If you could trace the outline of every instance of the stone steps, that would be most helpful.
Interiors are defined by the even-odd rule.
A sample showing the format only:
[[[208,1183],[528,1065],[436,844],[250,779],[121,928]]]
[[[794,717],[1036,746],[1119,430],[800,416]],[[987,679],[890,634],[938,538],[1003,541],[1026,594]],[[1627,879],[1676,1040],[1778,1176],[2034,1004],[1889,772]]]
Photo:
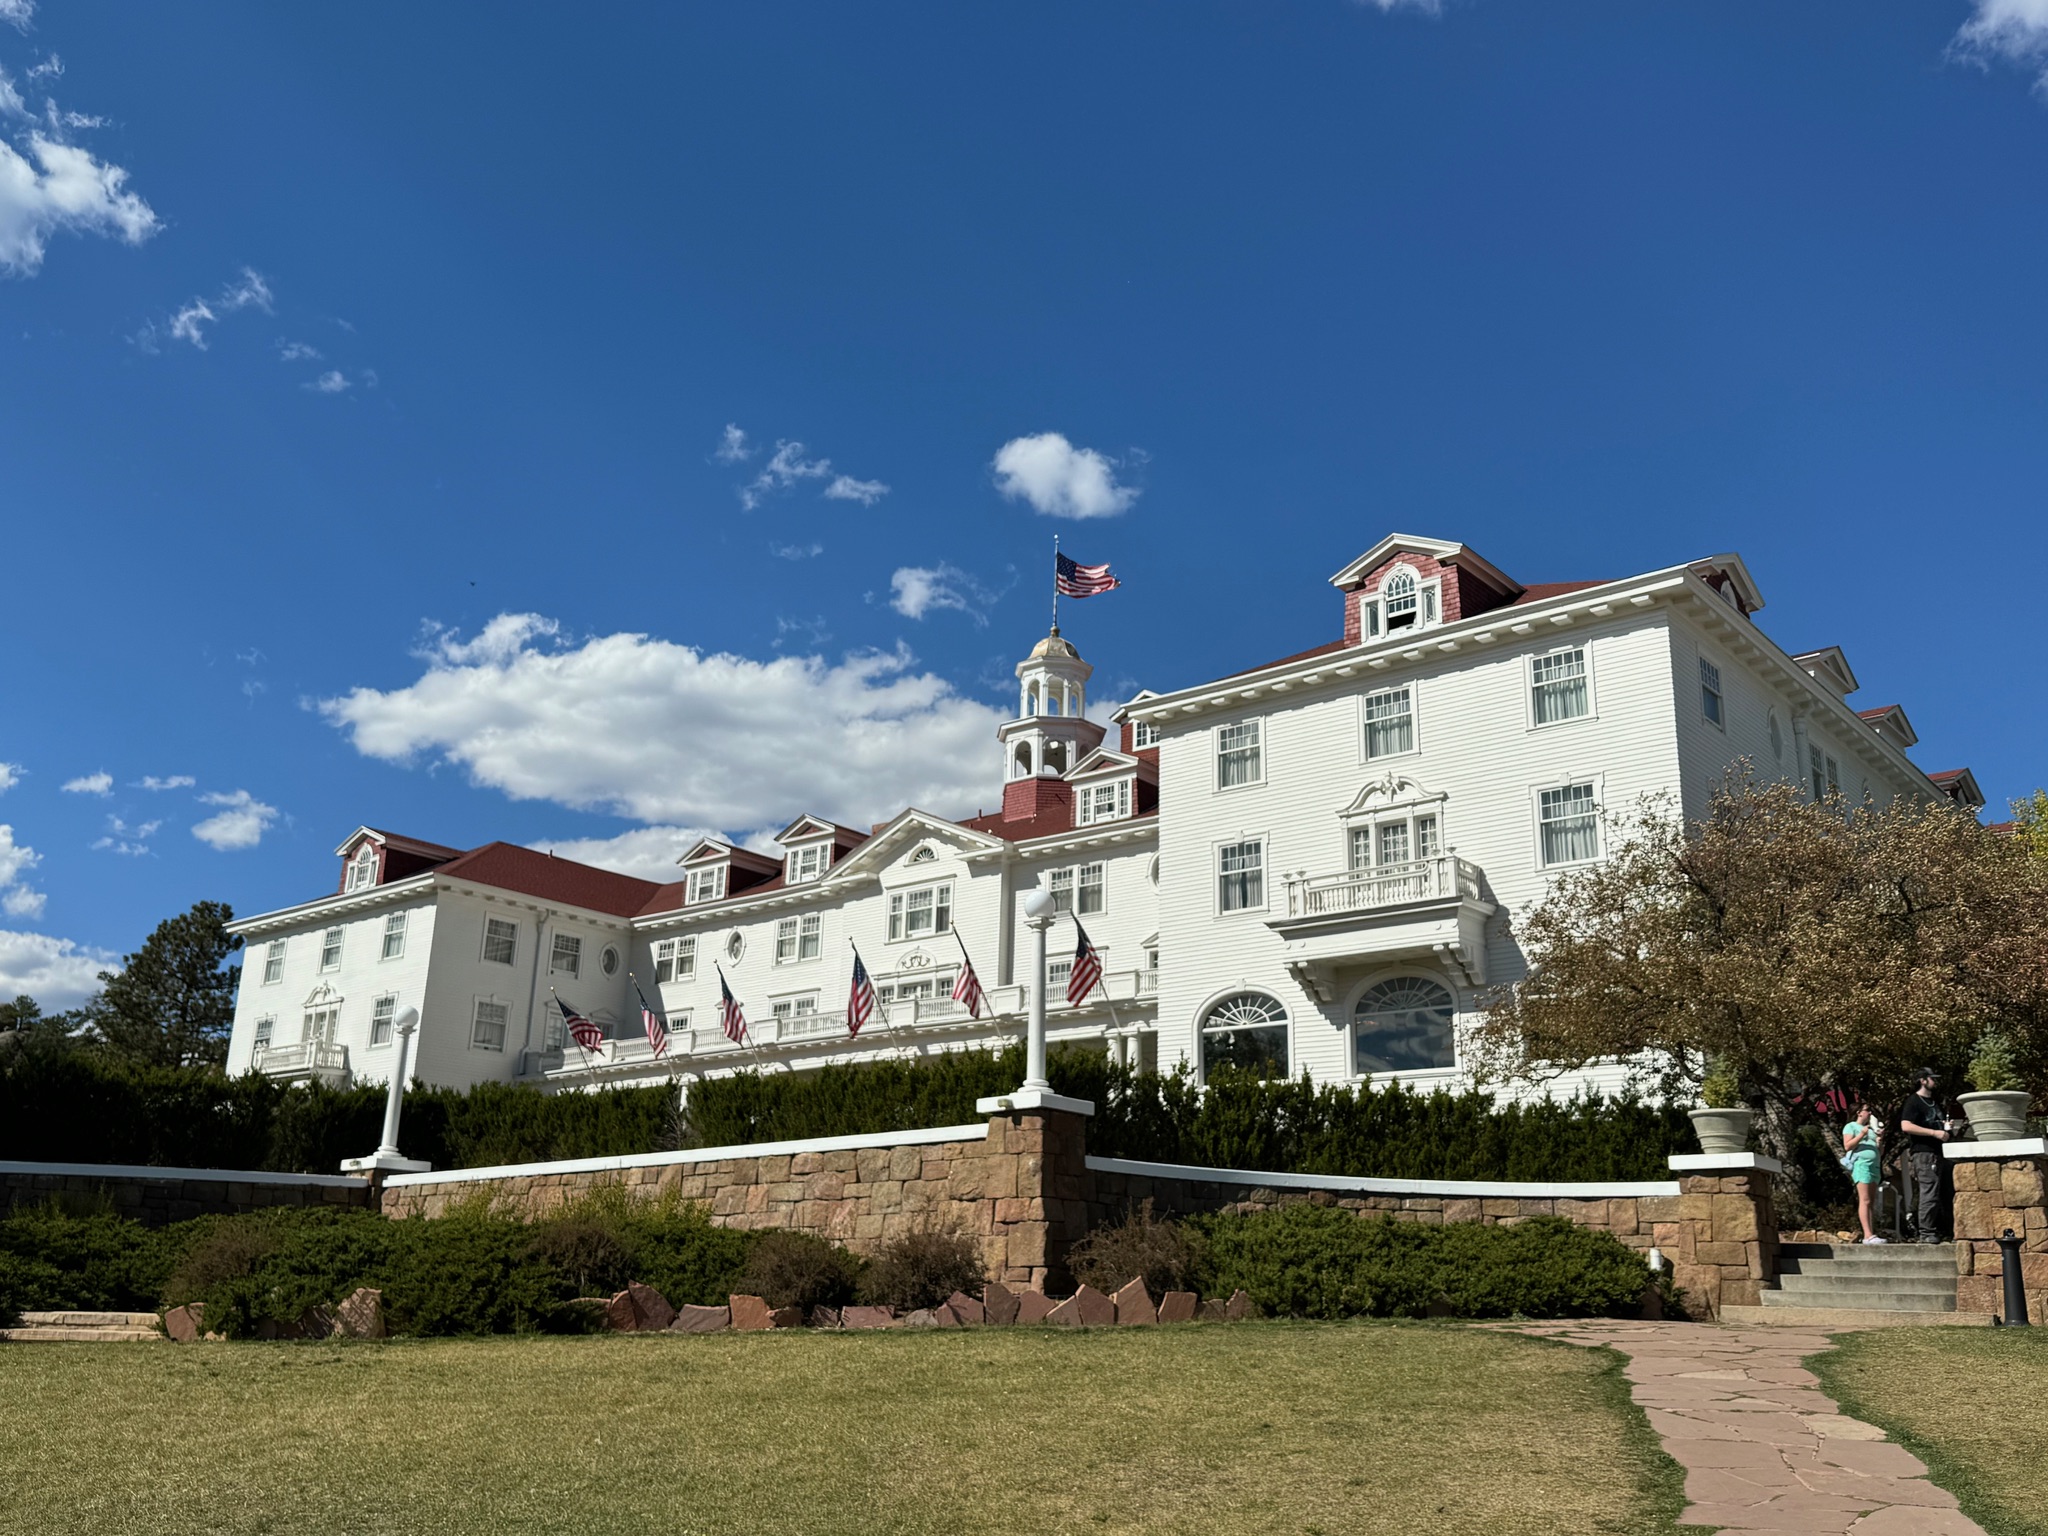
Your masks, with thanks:
[[[0,1342],[23,1343],[58,1343],[161,1342],[165,1338],[154,1313],[63,1311],[23,1312],[20,1327],[0,1329]]]
[[[1769,1325],[1820,1330],[1912,1326],[1990,1326],[1990,1315],[1949,1311],[1922,1311],[1782,1304],[1754,1305],[1723,1305],[1718,1320],[1725,1324]]]
[[[1775,1286],[1760,1291],[1758,1313],[1772,1313],[1772,1321],[1787,1321],[1790,1314],[1864,1314],[1884,1320],[1953,1319],[1956,1313],[1956,1264],[1954,1248],[1948,1244],[1879,1245],[1787,1244],[1779,1251],[1780,1274]]]

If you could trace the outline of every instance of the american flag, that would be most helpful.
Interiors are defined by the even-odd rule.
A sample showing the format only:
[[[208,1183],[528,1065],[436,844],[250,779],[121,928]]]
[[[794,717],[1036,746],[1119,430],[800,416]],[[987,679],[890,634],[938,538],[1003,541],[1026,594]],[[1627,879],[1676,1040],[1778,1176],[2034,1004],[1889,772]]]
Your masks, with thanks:
[[[588,1052],[601,1049],[605,1039],[603,1029],[557,996],[556,1000],[569,1034],[580,1047]]]
[[[1067,986],[1067,1002],[1076,1007],[1083,1002],[1101,981],[1103,973],[1100,958],[1077,918],[1075,924],[1079,938]]]
[[[856,948],[854,952],[852,976],[846,1014],[846,1021],[850,1036],[857,1036],[862,1027],[872,1015],[877,1005],[876,993],[870,977]]]
[[[720,1018],[723,1034],[735,1044],[741,1043],[747,1033],[747,1026],[741,1006],[732,993],[720,967],[719,974],[721,993]]]
[[[667,1032],[663,1016],[650,1006],[635,981],[635,990],[640,1006],[641,1018],[653,1055],[657,1057],[665,1056],[668,1044]]]
[[[1081,565],[1063,553],[1056,554],[1056,589],[1060,595],[1076,598],[1083,598],[1119,587],[1122,583],[1110,573],[1110,564]]]
[[[968,1007],[972,1019],[978,1020],[986,1000],[984,992],[969,958],[962,939],[961,946],[963,959],[961,969],[954,982],[951,995],[954,1000]]]

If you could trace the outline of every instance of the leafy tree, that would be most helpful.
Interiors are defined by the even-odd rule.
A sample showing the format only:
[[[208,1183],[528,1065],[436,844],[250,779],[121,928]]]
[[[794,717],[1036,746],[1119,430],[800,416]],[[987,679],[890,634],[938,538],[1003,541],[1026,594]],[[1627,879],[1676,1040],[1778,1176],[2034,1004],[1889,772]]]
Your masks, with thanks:
[[[225,931],[233,913],[226,904],[202,900],[185,913],[160,923],[138,951],[125,957],[122,971],[98,973],[103,988],[82,1010],[109,1053],[151,1066],[216,1065],[224,1063],[241,966],[224,964],[243,942]]]
[[[1794,1096],[1817,1085],[1839,1085],[1883,1099],[1905,1092],[1915,1066],[1930,1061],[1957,1081],[1974,1042],[1991,1028],[2005,1033],[2031,1086],[2048,1082],[2048,865],[1949,804],[1810,802],[1788,783],[1757,784],[1744,774],[1716,792],[1703,819],[1688,827],[1658,800],[1613,824],[1609,856],[1599,865],[1565,876],[1520,919],[1520,937],[1533,965],[1526,979],[1496,995],[1469,1041],[1483,1077],[1527,1080],[1616,1058],[1634,1067],[1641,1085],[1673,1098],[1693,1095],[1711,1059],[1734,1073],[1740,1099],[1764,1110],[1763,1135],[1782,1156],[1792,1147]]]
[[[2036,789],[2030,797],[2011,802],[2014,839],[2035,857],[2048,860],[2048,789]]]

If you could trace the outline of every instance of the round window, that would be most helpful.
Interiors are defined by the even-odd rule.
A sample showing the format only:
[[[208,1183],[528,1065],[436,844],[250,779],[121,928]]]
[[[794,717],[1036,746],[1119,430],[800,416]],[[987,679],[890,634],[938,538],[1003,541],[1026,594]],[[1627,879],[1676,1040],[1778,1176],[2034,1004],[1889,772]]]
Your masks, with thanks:
[[[604,975],[608,977],[616,975],[620,965],[620,958],[618,950],[613,947],[606,947],[603,951],[601,957],[601,967]]]
[[[1404,1071],[1452,1068],[1456,1065],[1454,1033],[1455,1003],[1449,991],[1437,982],[1422,977],[1403,977],[1376,984],[1360,997],[1354,1011],[1354,1071],[1360,1075]]]
[[[1202,1023],[1202,1064],[1205,1077],[1221,1069],[1231,1069],[1270,1079],[1288,1076],[1288,1035],[1286,1010],[1276,999],[1262,993],[1242,992],[1225,998],[1209,1010]]]
[[[1160,858],[1156,853],[1150,860],[1147,871],[1147,877],[1150,884],[1155,888],[1159,885],[1160,869]]]
[[[729,934],[725,944],[725,952],[728,960],[737,963],[742,957],[746,945],[741,931],[735,930]]]

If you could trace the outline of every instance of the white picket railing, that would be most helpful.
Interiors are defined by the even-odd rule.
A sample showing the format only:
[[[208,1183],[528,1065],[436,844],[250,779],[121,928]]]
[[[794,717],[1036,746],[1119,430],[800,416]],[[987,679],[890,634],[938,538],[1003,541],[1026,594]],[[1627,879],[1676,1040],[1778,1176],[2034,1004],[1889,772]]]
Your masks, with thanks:
[[[1460,898],[1479,900],[1482,878],[1477,865],[1454,855],[1446,854],[1405,863],[1353,870],[1334,875],[1289,877],[1287,881],[1289,918],[1318,917],[1366,911],[1420,901]]]

